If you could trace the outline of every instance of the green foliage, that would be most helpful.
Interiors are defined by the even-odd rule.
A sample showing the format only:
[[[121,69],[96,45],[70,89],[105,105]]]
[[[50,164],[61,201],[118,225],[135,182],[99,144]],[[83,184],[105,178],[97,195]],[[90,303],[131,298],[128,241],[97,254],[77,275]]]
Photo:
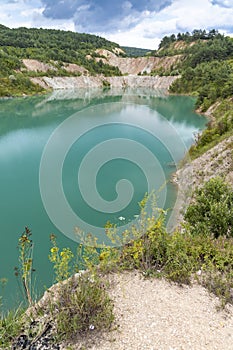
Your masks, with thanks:
[[[181,78],[176,80],[170,88],[171,93],[190,94],[197,96],[196,107],[202,112],[206,112],[210,107],[216,103],[216,108],[212,112],[214,121],[208,124],[208,127],[197,138],[196,143],[190,148],[190,154],[192,158],[199,156],[228,136],[232,134],[233,124],[233,103],[231,98],[233,93],[233,39],[216,33],[206,41],[201,40],[194,45],[186,49],[186,56],[179,70],[181,71]]]
[[[216,145],[219,142],[228,137],[232,134],[233,126],[233,103],[232,99],[224,99],[224,100],[217,102],[216,108],[212,111],[212,121],[209,122],[206,129],[202,131],[202,133],[197,135],[195,144],[192,145],[189,151],[191,158],[195,158],[198,157],[209,149]]]
[[[61,30],[49,29],[26,28],[24,27],[11,29],[6,27],[0,26],[0,40],[1,46],[12,46],[16,48],[37,48],[41,49],[45,51],[49,49],[53,50],[60,49],[66,51],[72,50],[87,49],[105,48],[110,49],[115,47],[119,47],[119,45],[98,36],[87,34]]]
[[[79,73],[69,73],[62,67],[63,63],[74,63],[84,67],[93,75],[98,74],[102,74],[105,76],[110,76],[121,75],[120,70],[116,67],[105,63],[101,60],[97,62],[94,58],[98,55],[94,52],[98,48],[104,48],[110,50],[120,46],[116,44],[98,36],[86,34],[82,34],[66,31],[44,29],[26,28],[10,29],[3,26],[0,29],[0,80],[1,78],[0,96],[6,96],[28,94],[43,91],[43,89],[31,83],[27,76],[41,76],[40,72],[27,72],[22,63],[22,59],[36,59],[53,65],[55,69],[50,70],[46,75],[51,76],[71,76],[79,75]],[[9,78],[10,74],[16,77],[13,82]],[[92,59],[88,59],[86,55],[91,55]]]
[[[0,76],[0,97],[5,97],[18,96],[35,94],[39,94],[44,92],[45,90],[38,85],[33,84],[29,79],[29,78],[24,76],[21,74],[16,74],[12,75],[8,76],[10,77],[1,78]]]
[[[205,30],[198,29],[194,29],[192,33],[187,32],[185,33],[178,33],[176,37],[175,33],[170,36],[165,36],[161,41],[159,47],[159,51],[161,52],[156,52],[156,54],[163,55],[167,55],[167,49],[172,48],[173,44],[177,43],[178,42],[183,42],[187,44],[194,43],[192,42],[197,42],[200,44],[204,43],[203,42],[207,43],[220,39],[220,40],[224,39],[224,36],[220,34],[217,30],[213,29],[208,32]],[[183,52],[187,52],[187,48],[193,47],[189,45],[184,45],[181,50]],[[196,44],[195,47],[196,49]]]
[[[56,243],[56,237],[51,234],[50,239],[53,246],[50,251],[49,260],[53,263],[56,281],[60,282],[65,281],[59,284],[59,292],[55,300],[51,300],[48,312],[52,320],[54,320],[58,339],[68,340],[79,333],[95,330],[99,331],[103,329],[109,329],[114,319],[113,310],[113,304],[109,297],[105,287],[105,282],[98,275],[96,271],[100,253],[97,248],[96,241],[93,237],[89,235],[86,242],[86,245],[80,244],[77,251],[77,265],[73,264],[74,256],[69,248],[64,248],[60,251]],[[79,271],[86,268],[86,272],[81,272],[74,278],[69,278],[75,271]]]
[[[196,190],[194,197],[194,203],[189,206],[185,215],[185,219],[190,226],[190,230],[192,234],[212,235],[216,238],[223,235],[233,237],[233,189],[220,178],[216,177],[211,179],[201,188]]]
[[[61,290],[59,298],[51,307],[53,316],[55,318],[58,338],[68,340],[78,333],[96,330],[109,330],[114,319],[113,310],[113,304],[106,291],[102,280],[96,274],[90,273],[85,273],[79,275],[79,276],[75,283],[76,284],[75,289],[72,280],[64,286]]]
[[[141,57],[146,56],[150,54],[151,50],[147,49],[144,49],[132,47],[122,46],[121,48],[125,51],[126,55],[126,56],[131,57]]]
[[[89,331],[99,331],[109,329],[114,319],[113,310],[113,304],[108,295],[103,274],[107,272],[125,269],[140,269],[145,276],[163,277],[172,282],[189,284],[195,279],[209,290],[218,296],[223,307],[227,303],[233,303],[232,289],[233,285],[233,234],[232,230],[233,216],[233,191],[220,177],[211,180],[195,193],[195,202],[189,206],[185,217],[187,222],[182,229],[169,234],[166,229],[166,213],[155,206],[156,195],[152,196],[150,216],[147,212],[147,204],[151,197],[146,195],[140,204],[141,211],[139,227],[133,226],[118,237],[116,227],[108,222],[106,226],[106,235],[116,244],[123,243],[120,248],[101,246],[97,244],[97,240],[89,234],[78,249],[77,266],[71,263],[74,257],[68,247],[61,250],[57,247],[55,236],[51,236],[52,246],[49,257],[54,266],[56,279],[61,282],[50,290],[51,299],[38,312],[38,318],[46,314],[46,319],[53,320],[58,340],[69,340],[78,333],[85,335]],[[25,317],[18,311],[0,318],[0,347],[7,349],[14,338],[25,331]],[[30,237],[32,233],[26,228],[19,241],[23,281],[29,280],[32,264],[31,253],[32,243]],[[71,275],[78,269],[79,273],[64,281],[63,280]],[[81,272],[80,269],[89,269]]]
[[[110,89],[111,85],[109,81],[105,80],[102,81],[103,87],[105,89]]]
[[[182,77],[174,82],[171,87],[171,92],[186,93],[191,93],[196,92],[198,96],[196,106],[201,107],[204,112],[220,97],[226,98],[232,95],[233,79],[233,67],[230,61],[226,61],[222,62],[216,60],[206,63],[200,63],[194,68],[189,67],[184,70]]]

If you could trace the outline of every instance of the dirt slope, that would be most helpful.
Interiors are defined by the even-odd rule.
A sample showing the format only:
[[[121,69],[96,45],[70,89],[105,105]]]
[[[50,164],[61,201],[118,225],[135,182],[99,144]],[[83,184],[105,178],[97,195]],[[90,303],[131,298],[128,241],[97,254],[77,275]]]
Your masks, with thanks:
[[[218,299],[212,296],[203,288],[197,285],[190,287],[186,286],[182,287],[167,282],[163,280],[153,279],[145,279],[138,273],[130,272],[117,275],[113,275],[111,283],[114,286],[111,291],[111,295],[114,301],[115,307],[115,312],[119,328],[98,338],[94,333],[85,339],[76,339],[73,345],[72,349],[79,350],[84,349],[97,350],[233,350],[233,307],[228,307],[228,313],[225,311],[217,311]],[[62,348],[67,350],[67,345]]]

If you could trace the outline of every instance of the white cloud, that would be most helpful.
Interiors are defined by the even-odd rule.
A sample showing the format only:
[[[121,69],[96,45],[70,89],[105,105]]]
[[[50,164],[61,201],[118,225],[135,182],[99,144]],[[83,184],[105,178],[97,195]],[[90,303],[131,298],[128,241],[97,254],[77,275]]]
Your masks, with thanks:
[[[52,20],[47,18],[43,16],[44,7],[42,5],[40,0],[15,0],[15,2],[11,1],[4,2],[1,6],[1,14],[0,23],[9,27],[12,28],[23,26],[26,27],[50,28],[68,30],[75,31],[75,26],[73,20],[58,20],[60,19]]]
[[[105,37],[122,45],[139,47],[151,49],[155,49],[164,35],[169,35],[173,33],[188,31],[195,29],[209,29],[214,28],[231,35],[233,32],[233,26],[232,22],[233,14],[233,0],[197,0],[193,1],[183,0],[174,0],[171,4],[158,12],[153,12],[148,10],[136,13],[133,11],[128,14],[121,23],[114,22],[118,30],[110,33],[103,31],[92,34],[97,34]],[[41,0],[19,0],[11,1],[3,0],[1,3],[1,14],[0,23],[12,27],[24,26],[29,27],[36,27],[53,28],[69,30],[80,30],[83,28],[74,25],[75,18],[67,19],[55,19],[47,18],[43,15],[44,7]],[[122,3],[127,10],[131,7],[131,0],[126,0]]]
[[[118,42],[122,45],[133,46],[138,46],[146,48],[155,49],[163,36],[186,31],[191,31],[194,29],[210,29],[214,28],[229,34],[233,33],[233,25],[232,21],[233,15],[233,6],[227,8],[214,4],[209,0],[196,0],[190,2],[186,0],[174,0],[172,4],[158,13],[153,12],[141,19],[140,23],[130,30],[125,32],[120,32],[109,35],[106,33],[102,33],[102,35],[107,36],[111,40]],[[233,1],[228,1],[228,3],[233,2]]]
[[[212,0],[212,3],[215,4],[216,4],[222,7],[233,7],[233,0]]]

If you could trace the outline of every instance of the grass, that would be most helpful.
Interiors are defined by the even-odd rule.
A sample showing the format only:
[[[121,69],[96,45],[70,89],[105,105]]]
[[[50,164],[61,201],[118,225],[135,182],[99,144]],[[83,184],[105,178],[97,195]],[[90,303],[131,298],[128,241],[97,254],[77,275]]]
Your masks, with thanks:
[[[19,306],[19,308],[15,310],[10,311],[5,315],[1,315],[0,320],[0,349],[11,349],[11,345],[13,341],[20,333],[23,327],[23,318],[24,310],[23,308]]]
[[[76,282],[77,284],[75,289],[72,280],[61,289],[59,300],[50,306],[53,318],[55,318],[58,337],[63,340],[69,340],[79,333],[85,334],[90,331],[95,330],[99,332],[104,330],[105,331],[110,329],[114,319],[113,310],[113,303],[109,297],[102,280],[96,274],[90,273],[84,273],[86,274],[81,274]]]

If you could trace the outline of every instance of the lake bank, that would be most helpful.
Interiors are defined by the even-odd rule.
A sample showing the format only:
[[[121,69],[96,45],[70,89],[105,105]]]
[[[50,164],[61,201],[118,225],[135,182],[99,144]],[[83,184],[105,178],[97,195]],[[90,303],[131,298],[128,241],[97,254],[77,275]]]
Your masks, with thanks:
[[[31,78],[32,83],[40,85],[43,89],[51,89],[55,90],[60,89],[98,88],[140,88],[159,89],[168,90],[171,85],[177,78],[177,76],[145,76],[131,75],[110,77],[98,76],[86,76],[82,75],[77,77],[39,77]]]

